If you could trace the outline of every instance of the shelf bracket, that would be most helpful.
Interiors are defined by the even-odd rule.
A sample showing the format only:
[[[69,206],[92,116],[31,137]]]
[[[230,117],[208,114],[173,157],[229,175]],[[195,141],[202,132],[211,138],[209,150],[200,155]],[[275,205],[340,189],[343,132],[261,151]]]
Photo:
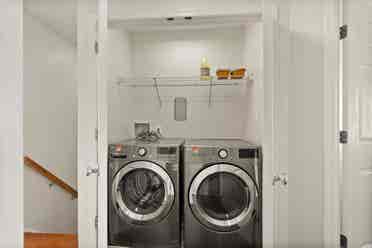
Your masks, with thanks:
[[[160,108],[162,107],[162,102],[159,90],[158,81],[157,83],[157,78],[155,77],[153,78],[154,82],[154,86],[156,90],[157,95]]]

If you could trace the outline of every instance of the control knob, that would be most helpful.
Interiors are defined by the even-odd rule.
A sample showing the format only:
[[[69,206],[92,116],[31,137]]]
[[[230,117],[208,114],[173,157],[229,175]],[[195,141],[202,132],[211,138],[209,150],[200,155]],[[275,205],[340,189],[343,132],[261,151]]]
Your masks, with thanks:
[[[142,157],[146,156],[147,152],[146,148],[142,147],[138,149],[137,154],[141,157]]]
[[[228,156],[228,151],[226,149],[222,149],[218,151],[218,155],[220,159],[226,159]]]

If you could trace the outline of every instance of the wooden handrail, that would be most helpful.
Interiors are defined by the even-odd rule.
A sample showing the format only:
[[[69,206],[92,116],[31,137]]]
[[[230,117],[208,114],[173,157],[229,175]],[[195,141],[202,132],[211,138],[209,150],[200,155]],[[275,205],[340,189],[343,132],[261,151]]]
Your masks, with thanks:
[[[45,177],[54,184],[58,185],[60,187],[72,195],[73,198],[77,198],[78,196],[78,192],[73,188],[65,182],[56,176],[39,164],[30,158],[26,156],[24,158],[24,164],[32,169],[41,175]]]

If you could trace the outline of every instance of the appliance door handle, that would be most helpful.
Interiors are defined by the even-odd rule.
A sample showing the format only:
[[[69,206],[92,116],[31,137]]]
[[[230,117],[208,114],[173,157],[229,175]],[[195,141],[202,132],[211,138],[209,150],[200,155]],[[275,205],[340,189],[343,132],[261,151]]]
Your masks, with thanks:
[[[282,173],[279,175],[274,176],[272,183],[273,186],[275,186],[279,183],[283,186],[287,186],[288,184],[288,175],[286,173]]]

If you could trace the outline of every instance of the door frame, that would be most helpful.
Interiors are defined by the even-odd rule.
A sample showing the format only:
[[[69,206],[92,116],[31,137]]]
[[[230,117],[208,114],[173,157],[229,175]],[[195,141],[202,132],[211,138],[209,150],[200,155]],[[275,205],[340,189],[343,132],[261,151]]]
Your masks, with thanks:
[[[99,170],[97,191],[97,247],[108,248],[108,214],[107,216],[108,208],[108,168],[107,170],[108,162],[108,95],[107,88],[108,90],[107,73],[107,59],[106,54],[108,31],[108,0],[97,0],[98,2],[97,40],[98,47],[97,56],[97,110],[97,128],[98,132],[97,149],[98,166]]]
[[[0,65],[2,69],[0,75],[0,112],[2,116],[0,124],[0,177],[2,188],[0,192],[2,201],[0,211],[0,218],[2,221],[0,228],[0,247],[11,247],[22,248],[24,245],[24,224],[23,211],[24,207],[23,171],[24,166],[23,159],[23,0],[8,0],[1,2],[0,15],[0,54],[2,55],[0,59]]]
[[[262,221],[263,225],[262,229],[263,247],[268,248],[275,248],[275,199],[274,188],[272,184],[272,180],[274,177],[275,169],[276,163],[275,165],[274,147],[275,143],[274,112],[274,86],[278,79],[278,68],[276,65],[277,58],[278,36],[276,24],[278,20],[278,8],[275,0],[263,0],[263,76],[263,90],[261,103],[263,104],[262,110],[264,111],[263,116],[263,130],[262,134],[263,140],[263,163],[262,176],[263,180],[262,185],[263,190],[262,205]]]
[[[263,171],[263,242],[264,247],[270,248],[274,247],[274,215],[273,206],[274,206],[272,181],[274,170],[274,158],[273,154],[274,136],[274,128],[273,123],[274,119],[273,110],[273,86],[275,82],[276,69],[275,66],[275,52],[276,42],[274,21],[277,17],[277,9],[271,4],[264,4],[264,37],[266,37],[263,42],[264,50],[269,52],[264,52],[264,75],[263,98],[261,101],[265,113],[263,115],[264,120],[263,145],[263,149],[265,153],[264,162],[267,166]],[[99,198],[98,203],[98,228],[97,232],[98,238],[98,247],[107,248],[107,203],[108,199],[107,190],[107,185],[108,181],[107,174],[107,148],[108,142],[107,117],[108,111],[106,63],[106,59],[108,19],[108,5],[107,0],[98,0],[99,5],[98,36],[99,49],[98,58],[98,90],[97,94],[98,120],[98,152],[100,173],[98,181],[99,186],[98,191]]]
[[[273,87],[276,79],[275,56],[276,40],[274,22],[277,18],[277,10],[273,4],[268,0],[269,4],[264,4],[263,8],[264,16],[264,39],[263,44],[265,52],[264,53],[264,75],[263,98],[262,100],[264,112],[263,116],[264,120],[263,145],[263,149],[265,153],[264,160],[267,170],[263,169],[263,243],[264,247],[270,248],[274,247],[274,213],[273,209],[274,203],[274,194],[272,184],[272,180],[274,173],[274,158],[273,154],[274,138],[273,92]],[[108,19],[108,5],[107,0],[99,0],[98,40],[99,45],[98,62],[98,89],[97,96],[98,118],[98,152],[100,173],[98,181],[99,186],[98,191],[99,198],[98,203],[98,228],[97,232],[98,238],[98,247],[107,248],[107,199],[108,201],[107,188],[108,179],[107,176],[107,149],[108,141],[107,118],[108,111],[106,63],[106,59]]]
[[[335,247],[339,245],[340,229],[340,194],[339,177],[340,169],[338,136],[339,132],[338,114],[339,110],[339,97],[338,93],[339,83],[339,41],[338,37],[340,0],[325,0],[324,27],[324,125],[324,154],[323,158],[324,168],[324,243],[329,247]],[[274,84],[278,81],[277,54],[277,36],[275,23],[278,19],[278,11],[275,0],[264,0],[263,8],[264,30],[264,38],[263,42],[264,50],[264,88],[263,96],[264,121],[263,146],[265,167],[263,171],[263,247],[275,247],[274,240],[275,234],[274,217],[274,193],[272,184],[275,168],[274,146],[275,142],[274,137]],[[106,55],[108,12],[108,5],[107,0],[98,0],[99,13],[98,26],[98,42],[99,46],[98,61],[98,91],[97,96],[98,118],[98,157],[100,172],[98,183],[99,198],[98,205],[98,247],[107,247],[107,147],[108,143],[107,116],[107,94]]]
[[[341,216],[340,209],[341,205],[340,198],[340,194],[341,190],[340,181],[341,170],[339,134],[340,128],[339,116],[340,112],[340,97],[339,93],[340,85],[340,41],[339,36],[341,0],[328,0],[324,2],[324,93],[323,97],[324,101],[324,155],[323,159],[324,173],[324,208],[323,212],[324,216],[323,226],[324,242],[325,247],[339,247],[340,242]]]

